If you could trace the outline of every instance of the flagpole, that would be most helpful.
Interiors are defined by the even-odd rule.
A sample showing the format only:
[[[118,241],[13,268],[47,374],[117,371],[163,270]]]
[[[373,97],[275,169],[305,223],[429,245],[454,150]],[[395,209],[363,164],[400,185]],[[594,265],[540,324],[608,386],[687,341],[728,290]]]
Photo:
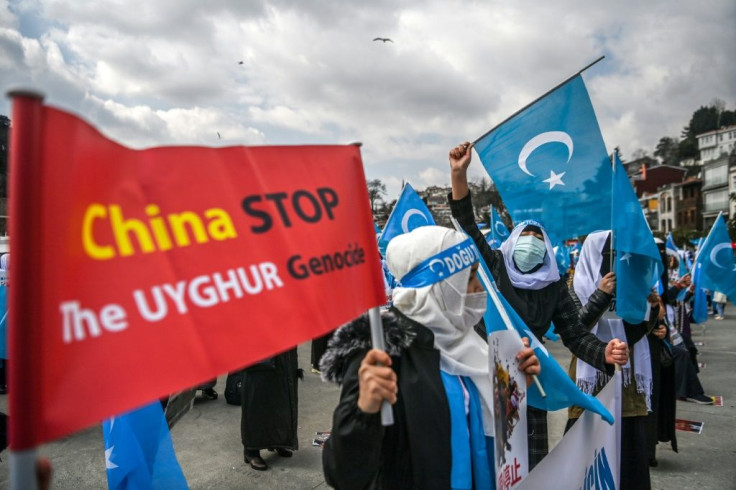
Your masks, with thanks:
[[[614,221],[614,214],[615,210],[613,205],[616,179],[616,173],[615,154],[616,156],[615,149],[611,156],[612,174],[611,203],[611,241],[610,250],[609,267],[609,271],[615,273],[615,236],[613,223]],[[614,293],[615,296],[615,290]]]
[[[372,342],[372,347],[378,350],[385,351],[385,346],[382,321],[379,307],[374,307],[369,310],[369,317]],[[383,426],[390,426],[394,424],[393,413],[390,403],[386,400],[384,400],[381,405],[381,420]]]
[[[605,58],[605,56],[600,56],[599,58],[589,64],[565,80],[543,94],[505,119],[478,138],[472,143],[472,147],[486,136],[502,125],[540,100],[556,90],[574,78],[580,75],[585,71]]]
[[[41,329],[38,287],[41,275],[40,204],[41,192],[41,140],[43,121],[43,94],[33,90],[20,89],[9,91],[7,95],[12,99],[12,126],[9,150],[10,200],[10,234],[14,259],[9,281],[13,286],[8,289],[9,383],[10,489],[15,490],[35,490],[37,486],[35,473],[36,455],[33,413],[29,407],[42,402],[36,394],[41,384],[37,374],[38,360],[32,355],[31,345],[38,342],[42,334]]]
[[[479,266],[477,272],[488,293],[491,297],[507,329],[516,332],[516,331],[504,307],[499,298],[490,278],[485,273],[484,269]],[[532,374],[532,378],[540,393],[543,398],[546,398],[546,393],[541,384],[536,374]],[[456,230],[464,233],[464,231],[458,222],[453,216],[451,220]]]

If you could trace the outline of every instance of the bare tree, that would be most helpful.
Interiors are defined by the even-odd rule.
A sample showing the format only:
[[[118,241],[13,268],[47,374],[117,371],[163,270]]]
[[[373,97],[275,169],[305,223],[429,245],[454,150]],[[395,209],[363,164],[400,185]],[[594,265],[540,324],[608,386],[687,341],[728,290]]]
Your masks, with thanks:
[[[379,179],[372,179],[367,181],[367,186],[372,213],[376,213],[376,202],[382,200],[382,196],[386,195],[386,187],[384,183]]]

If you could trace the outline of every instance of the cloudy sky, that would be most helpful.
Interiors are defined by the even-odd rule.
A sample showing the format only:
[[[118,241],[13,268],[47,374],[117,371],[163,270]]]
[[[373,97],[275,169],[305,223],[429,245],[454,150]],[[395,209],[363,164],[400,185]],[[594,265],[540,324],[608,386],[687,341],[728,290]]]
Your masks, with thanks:
[[[49,103],[82,115],[109,136],[131,147],[176,144],[223,146],[361,142],[367,178],[381,178],[388,184],[389,198],[396,197],[403,177],[418,188],[449,183],[447,153],[457,142],[474,139],[602,54],[607,58],[583,74],[609,151],[619,145],[625,158],[640,148],[652,152],[661,136],[678,136],[695,109],[719,97],[730,110],[736,108],[736,3],[732,0],[627,0],[603,3],[586,0],[562,0],[554,2],[515,1],[258,0],[97,0],[89,2],[62,0],[0,0],[0,88],[27,84],[43,90]],[[0,114],[10,115],[9,101],[1,98]],[[392,38],[393,42],[372,42],[376,36]]]

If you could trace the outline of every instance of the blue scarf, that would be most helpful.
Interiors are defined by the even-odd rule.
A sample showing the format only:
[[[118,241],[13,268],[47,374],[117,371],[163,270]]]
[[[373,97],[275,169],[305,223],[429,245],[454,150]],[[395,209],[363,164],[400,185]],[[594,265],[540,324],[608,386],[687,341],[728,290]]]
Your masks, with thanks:
[[[447,397],[450,410],[451,424],[451,445],[452,453],[451,484],[452,490],[495,489],[495,478],[493,446],[493,438],[485,436],[479,395],[475,386],[470,378],[451,375],[441,371],[442,380]],[[469,396],[469,412],[466,416],[465,399],[463,384]]]

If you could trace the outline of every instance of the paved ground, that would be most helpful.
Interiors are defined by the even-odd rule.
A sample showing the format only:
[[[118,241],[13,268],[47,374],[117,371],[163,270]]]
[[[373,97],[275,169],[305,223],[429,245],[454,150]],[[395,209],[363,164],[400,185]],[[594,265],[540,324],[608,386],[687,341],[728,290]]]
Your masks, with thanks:
[[[193,409],[171,431],[179,461],[192,489],[221,489],[255,488],[272,489],[303,489],[326,488],[321,469],[321,450],[310,445],[316,431],[330,430],[331,413],[339,395],[336,387],[321,382],[318,376],[309,372],[309,343],[299,347],[300,365],[306,372],[306,378],[299,388],[299,436],[300,450],[290,459],[280,458],[273,453],[262,453],[271,470],[258,473],[244,464],[239,434],[240,408],[226,404],[222,395],[217,401],[198,401]],[[702,435],[678,431],[680,453],[675,453],[666,445],[660,444],[658,451],[659,466],[652,469],[653,489],[736,489],[736,381],[732,375],[736,363],[736,308],[729,304],[724,321],[709,320],[705,328],[695,328],[694,341],[704,343],[700,348],[700,361],[706,363],[699,376],[708,394],[722,395],[725,406],[705,406],[683,402],[677,402],[677,418],[705,422]],[[53,489],[106,489],[105,463],[101,430],[98,426],[42,447],[40,453],[50,458],[54,469]],[[561,437],[566,417],[565,410],[550,414],[550,442],[553,446]],[[550,350],[566,369],[570,358],[563,346],[548,343]],[[7,451],[0,454],[0,488],[8,488]],[[217,390],[222,394],[225,381],[224,375],[218,381]],[[6,396],[0,396],[0,409],[4,411],[7,405]]]

